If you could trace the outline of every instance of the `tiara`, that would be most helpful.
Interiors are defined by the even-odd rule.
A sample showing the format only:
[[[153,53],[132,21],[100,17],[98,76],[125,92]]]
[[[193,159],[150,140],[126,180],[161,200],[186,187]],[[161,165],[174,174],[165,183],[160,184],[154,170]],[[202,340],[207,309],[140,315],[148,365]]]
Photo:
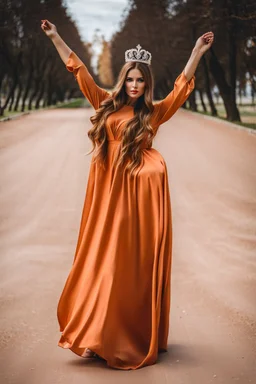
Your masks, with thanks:
[[[151,65],[151,60],[152,56],[150,52],[149,52],[144,49],[138,44],[136,47],[138,49],[133,48],[125,51],[125,62],[134,61],[140,62]]]

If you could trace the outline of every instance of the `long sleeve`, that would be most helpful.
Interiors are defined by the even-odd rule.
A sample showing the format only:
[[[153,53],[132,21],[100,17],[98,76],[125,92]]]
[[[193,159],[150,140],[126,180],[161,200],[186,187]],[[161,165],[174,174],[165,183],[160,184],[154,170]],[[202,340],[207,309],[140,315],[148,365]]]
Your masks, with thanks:
[[[109,93],[97,85],[85,65],[76,54],[72,51],[70,55],[66,64],[67,70],[73,73],[79,85],[79,87],[82,92],[87,99],[96,111],[99,107],[101,102],[109,96]]]
[[[158,126],[167,121],[168,121],[179,108],[187,99],[190,94],[193,90],[195,86],[195,76],[191,77],[190,81],[187,80],[183,70],[181,74],[177,78],[175,81],[173,90],[162,100],[154,105],[154,110],[152,118],[154,125]]]

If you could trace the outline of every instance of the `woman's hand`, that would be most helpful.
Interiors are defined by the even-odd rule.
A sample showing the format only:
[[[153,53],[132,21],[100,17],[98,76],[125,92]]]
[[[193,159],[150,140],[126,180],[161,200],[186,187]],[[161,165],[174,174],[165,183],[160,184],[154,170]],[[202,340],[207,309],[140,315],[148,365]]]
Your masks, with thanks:
[[[200,53],[204,54],[211,46],[212,45],[214,40],[214,36],[213,32],[207,32],[205,33],[197,39],[194,49],[200,51]]]
[[[41,23],[41,28],[50,39],[51,37],[51,39],[57,35],[57,29],[55,25],[51,23],[47,20],[41,20],[42,24]]]
[[[60,57],[66,66],[66,64],[70,55],[72,51],[60,36],[57,31],[57,30],[56,26],[47,20],[41,20],[42,24],[41,23],[41,28],[50,39],[55,46],[60,56]]]

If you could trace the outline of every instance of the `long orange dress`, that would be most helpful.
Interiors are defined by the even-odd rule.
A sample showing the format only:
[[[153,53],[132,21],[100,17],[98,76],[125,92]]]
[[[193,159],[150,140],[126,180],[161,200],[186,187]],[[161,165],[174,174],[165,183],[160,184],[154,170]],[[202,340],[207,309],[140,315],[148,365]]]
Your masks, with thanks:
[[[123,370],[136,369],[157,362],[158,352],[167,350],[167,342],[169,326],[170,298],[170,283],[172,252],[172,222],[170,197],[166,164],[161,154],[153,148],[143,148],[143,163],[133,177],[117,168],[112,167],[114,156],[121,139],[121,132],[128,120],[133,117],[133,107],[126,105],[120,110],[110,115],[105,123],[108,140],[107,168],[104,172],[98,165],[91,162],[77,245],[73,264],[58,304],[57,315],[62,335],[58,343],[60,347],[69,349],[78,355],[83,356],[87,347],[106,360],[108,366]],[[194,88],[195,76],[188,82],[183,71],[175,81],[174,88],[165,99],[155,104],[151,124],[156,134],[159,125],[167,121],[185,101]],[[67,70],[73,73],[83,93],[95,109],[99,108],[101,102],[109,96],[108,92],[96,85],[86,67],[76,54],[72,50],[66,65]]]

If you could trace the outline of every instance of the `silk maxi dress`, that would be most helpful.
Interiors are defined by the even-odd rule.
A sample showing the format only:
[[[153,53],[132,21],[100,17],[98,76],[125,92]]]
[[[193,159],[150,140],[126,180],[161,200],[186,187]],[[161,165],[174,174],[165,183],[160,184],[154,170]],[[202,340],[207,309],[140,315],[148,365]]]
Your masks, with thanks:
[[[133,106],[124,105],[121,109],[109,116],[105,127],[108,140],[108,149],[106,170],[91,162],[77,244],[73,263],[58,304],[57,314],[61,335],[58,346],[69,349],[77,355],[84,356],[87,347],[104,359],[109,367],[125,370],[136,369],[156,363],[159,352],[166,351],[169,327],[170,301],[170,285],[172,254],[172,218],[168,176],[165,160],[159,152],[153,148],[143,148],[143,161],[134,177],[112,166],[114,156],[121,139],[121,133],[129,119],[134,116]],[[156,134],[160,125],[168,120],[186,100],[194,88],[195,76],[188,82],[183,71],[175,81],[173,90],[162,100],[154,105],[154,111],[150,122]],[[72,50],[66,65],[67,70],[73,73],[83,93],[96,111],[100,104],[110,94],[95,83],[87,68],[77,55]]]

